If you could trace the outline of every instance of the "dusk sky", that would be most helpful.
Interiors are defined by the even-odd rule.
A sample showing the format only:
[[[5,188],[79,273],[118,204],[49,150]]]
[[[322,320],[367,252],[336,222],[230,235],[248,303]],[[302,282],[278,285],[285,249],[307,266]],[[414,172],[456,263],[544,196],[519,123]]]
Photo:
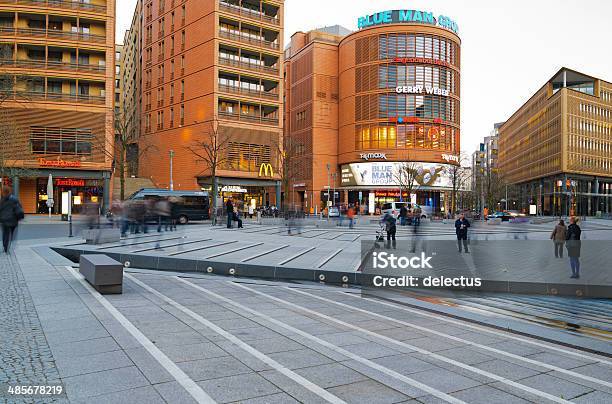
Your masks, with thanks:
[[[294,32],[338,24],[356,31],[358,17],[390,9],[414,9],[433,12],[434,16],[445,15],[457,22],[462,43],[461,92],[461,116],[462,150],[469,153],[475,150],[483,137],[489,134],[495,122],[504,121],[563,66],[612,82],[612,24],[608,21],[612,11],[612,2],[608,0],[539,0],[535,1],[443,0],[416,1],[394,0],[374,1],[370,0],[285,0],[285,46]],[[136,0],[117,0],[117,41],[121,43],[125,29],[129,28]]]

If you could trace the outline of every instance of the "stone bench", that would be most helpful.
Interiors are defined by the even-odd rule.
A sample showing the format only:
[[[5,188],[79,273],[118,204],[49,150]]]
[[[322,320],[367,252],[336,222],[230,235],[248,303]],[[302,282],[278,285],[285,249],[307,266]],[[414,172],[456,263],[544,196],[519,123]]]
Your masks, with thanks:
[[[103,228],[101,229],[91,229],[83,230],[82,236],[86,241],[87,244],[93,244],[93,245],[109,243],[119,242],[121,234],[119,229],[113,228]]]
[[[502,219],[500,218],[492,218],[487,220],[487,225],[501,225],[502,221]]]
[[[99,292],[103,294],[122,294],[123,269],[123,265],[119,262],[103,254],[85,254],[80,256],[80,266],[79,271],[92,286]]]

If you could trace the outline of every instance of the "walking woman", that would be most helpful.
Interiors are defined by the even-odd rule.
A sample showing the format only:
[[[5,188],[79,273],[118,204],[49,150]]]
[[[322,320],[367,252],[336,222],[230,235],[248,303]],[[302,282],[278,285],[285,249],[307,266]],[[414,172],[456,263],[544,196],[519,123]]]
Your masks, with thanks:
[[[6,186],[2,187],[0,203],[0,223],[2,227],[2,234],[3,248],[5,253],[9,252],[11,241],[14,239],[18,222],[24,218],[24,211],[18,199],[13,195],[10,187]]]
[[[581,238],[581,228],[578,226],[576,217],[570,217],[570,224],[568,227],[566,237],[566,246],[568,253],[570,261],[570,265],[572,270],[572,274],[570,278],[579,279],[580,266]]]
[[[566,239],[567,233],[567,229],[563,220],[560,220],[556,226],[551,234],[550,239],[553,240],[554,246],[554,253],[556,258],[563,258],[563,247]]]

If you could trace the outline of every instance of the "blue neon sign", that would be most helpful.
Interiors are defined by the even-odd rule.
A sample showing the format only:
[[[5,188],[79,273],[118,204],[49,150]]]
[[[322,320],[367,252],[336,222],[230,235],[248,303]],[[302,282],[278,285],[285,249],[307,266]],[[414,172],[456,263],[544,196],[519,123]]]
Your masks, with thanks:
[[[450,30],[456,33],[458,32],[458,26],[455,21],[441,14],[438,18],[435,18],[432,12],[415,10],[387,10],[370,15],[358,18],[358,28],[361,29],[376,25],[400,23],[418,23],[432,25],[436,25]]]

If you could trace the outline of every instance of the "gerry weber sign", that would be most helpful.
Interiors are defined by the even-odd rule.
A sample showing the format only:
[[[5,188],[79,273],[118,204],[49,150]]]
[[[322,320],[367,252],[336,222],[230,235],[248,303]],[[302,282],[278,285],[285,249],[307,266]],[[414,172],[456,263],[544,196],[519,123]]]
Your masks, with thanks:
[[[424,94],[422,93],[428,94],[439,95],[448,97],[450,92],[449,90],[436,87],[433,87],[418,85],[414,86],[399,86],[395,88],[396,93],[417,94]]]
[[[371,159],[382,159],[387,160],[387,158],[386,153],[361,153],[360,156],[361,159],[367,161]]]
[[[376,25],[404,23],[418,23],[443,27],[456,33],[458,32],[458,26],[455,21],[441,14],[438,18],[435,18],[432,12],[415,10],[389,10],[380,12],[370,15],[358,18],[358,28],[361,29]]]

